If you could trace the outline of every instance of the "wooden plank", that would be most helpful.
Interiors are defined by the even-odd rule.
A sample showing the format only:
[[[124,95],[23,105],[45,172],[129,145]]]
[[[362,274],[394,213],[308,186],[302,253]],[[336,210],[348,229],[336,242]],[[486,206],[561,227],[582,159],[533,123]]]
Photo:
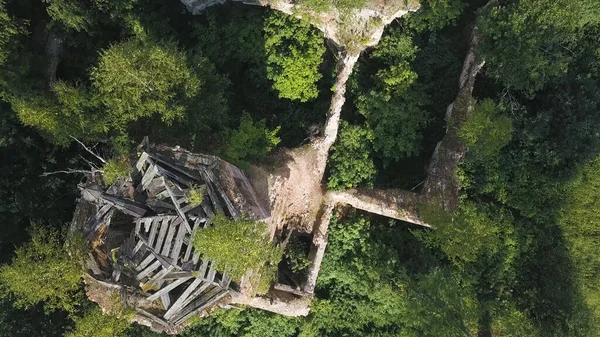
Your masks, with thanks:
[[[177,220],[172,221],[169,227],[168,233],[164,241],[164,245],[160,254],[164,256],[169,256],[170,251],[173,243],[173,238],[177,229],[177,226],[181,223],[180,219],[175,219]]]
[[[152,247],[156,238],[156,236],[160,228],[162,222],[161,222],[160,218],[157,218],[153,219],[153,224],[152,224],[148,240],[148,246],[151,247]]]
[[[171,255],[170,255],[175,261],[176,264],[177,262],[183,245],[184,239],[187,233],[187,231],[183,225],[180,225],[173,245]]]
[[[153,222],[153,218],[146,218],[144,222],[144,231],[147,233],[150,229],[151,225]]]
[[[170,218],[168,219],[162,219],[161,222],[161,227],[159,232],[158,237],[153,247],[156,252],[160,252],[163,244],[165,235],[166,235],[169,228]]]
[[[164,316],[168,321],[178,310],[180,310],[182,305],[185,301],[191,294],[203,281],[204,280],[200,278],[196,278],[186,289],[179,297],[176,301],[167,311]]]
[[[174,324],[178,325],[184,322],[188,319],[195,313],[199,312],[211,306],[224,297],[229,294],[229,290],[223,290],[213,295],[207,292],[206,297],[213,296],[208,301],[204,298],[201,298],[193,302],[187,307],[183,310],[180,313],[174,320]],[[197,308],[193,308],[198,304],[201,304]],[[203,304],[202,303],[203,301],[207,301]]]
[[[192,251],[193,246],[192,244],[192,240],[195,235],[196,231],[197,231],[200,224],[203,219],[199,218],[197,218],[194,224],[194,226],[190,238],[189,236],[188,245],[185,254],[182,261],[186,263],[189,259]]]
[[[161,266],[161,263],[158,261],[156,261],[153,263],[137,275],[136,278],[137,280],[141,280],[148,276],[155,270]]]
[[[181,209],[173,192],[166,182],[165,180],[165,185],[166,189],[170,196],[179,215],[183,221],[189,234],[190,233],[192,232],[191,228],[188,223],[185,215],[181,210]]]
[[[163,279],[164,281],[177,279],[187,277],[196,277],[198,276],[197,273],[193,272],[185,271],[174,271],[164,276]]]
[[[139,173],[143,171],[143,167],[149,157],[148,153],[144,152],[143,151],[135,166],[135,167]]]
[[[145,285],[144,288],[149,289],[147,290],[154,288],[152,287],[157,286],[160,288],[161,285],[164,280],[164,277],[170,273],[175,268],[172,266],[168,266],[170,267],[164,268],[159,272],[154,275]]]
[[[133,250],[131,255],[132,257],[136,255],[137,252],[141,249],[144,244],[145,243],[141,240],[139,240],[136,244],[136,245]]]
[[[136,235],[139,234],[141,227],[141,225],[142,219],[135,219],[135,231],[134,231]]]
[[[211,169],[202,169],[209,181],[213,183],[218,192],[221,196],[222,199],[225,203],[231,215],[235,220],[239,219],[239,215],[233,204],[222,187],[220,183],[213,173]]]
[[[155,255],[150,252],[149,251],[149,255],[136,267],[136,271],[141,271],[144,269],[156,258]]]
[[[180,278],[176,280],[168,285],[162,288],[147,298],[148,301],[153,301],[157,299],[162,296],[162,295],[167,293],[174,289],[180,285],[191,279],[193,277],[187,277],[183,278]]]
[[[142,190],[146,190],[154,178],[158,173],[158,170],[156,165],[155,164],[151,164],[151,165],[148,169],[144,174],[141,181],[140,185]]]
[[[160,297],[164,308],[166,310],[170,307],[171,301],[170,295],[168,292]]]
[[[224,288],[228,288],[231,282],[231,279],[227,274],[223,273],[219,285]]]

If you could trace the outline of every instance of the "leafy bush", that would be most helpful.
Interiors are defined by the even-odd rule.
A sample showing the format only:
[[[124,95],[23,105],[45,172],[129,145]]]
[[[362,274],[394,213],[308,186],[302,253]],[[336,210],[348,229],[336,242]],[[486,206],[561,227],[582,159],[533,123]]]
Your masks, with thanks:
[[[11,264],[0,267],[0,287],[5,291],[4,296],[11,293],[14,297],[14,306],[20,308],[29,308],[43,301],[46,309],[51,310],[60,309],[71,312],[75,312],[79,299],[76,294],[81,290],[81,278],[83,274],[82,257],[77,254],[69,255],[63,244],[62,236],[56,229],[49,229],[36,225],[32,225],[30,242],[16,250],[16,255],[13,259]]]
[[[458,135],[464,143],[475,160],[484,161],[491,160],[499,155],[501,149],[508,144],[512,136],[512,125],[511,120],[507,117],[496,113],[494,102],[490,99],[486,99],[480,102],[477,102],[458,131]]]
[[[375,166],[370,155],[372,145],[371,144],[374,138],[372,131],[366,128],[360,126],[350,125],[343,120],[340,124],[341,129],[339,135],[335,144],[333,145],[329,159],[330,174],[328,184],[328,188],[335,189],[352,188],[364,184],[368,186],[372,186],[372,181],[376,173]]]
[[[298,20],[278,11],[273,11],[265,20],[265,50],[267,54],[267,77],[274,81],[273,88],[279,91],[279,97],[305,102],[315,99],[319,94],[317,83],[322,76],[319,69],[325,49],[323,38],[319,32],[307,22]]]
[[[268,130],[266,126],[265,120],[261,120],[255,123],[247,112],[241,116],[239,128],[226,134],[227,142],[224,150],[224,154],[227,159],[231,160],[235,163],[239,163],[246,160],[259,160],[265,157],[267,153],[271,151],[280,141],[280,138],[276,136],[280,128],[278,127],[273,130]]]
[[[296,238],[291,240],[286,249],[285,255],[289,263],[291,269],[294,274],[300,275],[307,271],[308,267],[311,265],[311,261],[309,260],[308,255],[309,244]]]
[[[78,317],[74,319],[75,323],[74,329],[66,334],[65,337],[124,337],[126,336],[125,332],[130,325],[130,324],[126,319],[117,317],[109,314],[104,314],[100,308],[95,307],[89,311],[82,317]]]
[[[206,193],[206,185],[194,185],[186,191],[186,202],[190,204],[195,207],[199,205],[203,202],[205,193]]]
[[[117,157],[107,160],[103,167],[102,167],[104,183],[108,186],[114,184],[117,180],[121,179],[126,178],[130,175],[132,168],[127,157],[122,155],[121,157]]]
[[[240,280],[249,269],[259,273],[267,265],[277,265],[281,259],[282,252],[271,243],[268,236],[266,224],[262,222],[244,218],[237,220],[230,219],[222,214],[217,214],[212,220],[212,227],[197,231],[192,242],[198,253],[202,254],[203,258],[215,262],[218,270],[228,273],[234,280]]]

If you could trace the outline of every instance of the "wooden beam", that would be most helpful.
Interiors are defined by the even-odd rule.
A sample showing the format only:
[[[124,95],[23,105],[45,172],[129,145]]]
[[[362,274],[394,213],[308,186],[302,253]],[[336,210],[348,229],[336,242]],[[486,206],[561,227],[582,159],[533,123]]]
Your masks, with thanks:
[[[148,297],[147,300],[151,302],[157,299],[164,294],[168,293],[169,292],[192,278],[193,277],[183,277],[185,278],[180,278],[176,280],[168,285],[162,288],[155,293]]]
[[[187,233],[187,231],[183,225],[179,225],[178,231],[173,244],[171,255],[170,255],[173,260],[174,258],[175,263],[177,263],[179,259],[179,255],[180,255],[184,240],[184,238]]]
[[[169,228],[170,219],[162,219],[161,222],[161,226],[160,231],[158,235],[158,237],[153,247],[156,252],[160,252],[164,241],[164,238]]]
[[[182,305],[192,292],[203,282],[203,278],[196,278],[186,289],[179,297],[176,301],[167,311],[164,316],[168,321],[178,310],[180,310]]]
[[[211,306],[218,301],[224,297],[229,294],[229,290],[225,290],[219,293],[207,302],[203,304],[199,307],[194,309],[188,310],[190,311],[186,314],[181,313],[181,318],[180,318],[175,321],[175,325],[178,325],[184,322],[188,319],[195,313],[199,312]],[[189,308],[193,308],[194,304],[193,302],[189,307]],[[200,299],[199,302],[201,303]]]
[[[182,322],[189,313],[208,306],[212,304],[217,301],[212,301],[216,296],[219,299],[225,296],[229,292],[219,287],[213,287],[213,288],[202,296],[203,297],[196,298],[188,302],[188,303],[176,316],[172,318],[172,321],[177,322]],[[223,296],[218,296],[221,294]]]
[[[193,246],[192,242],[196,232],[200,224],[203,219],[199,218],[198,217],[194,223],[194,226],[191,234],[188,241],[188,245],[184,256],[182,261],[186,263],[189,259],[192,251]]]
[[[158,261],[156,261],[153,263],[137,275],[136,278],[137,280],[141,280],[148,276],[149,275],[155,270],[161,266],[161,263]]]
[[[187,230],[189,234],[190,232],[191,234],[192,230],[188,223],[185,215],[181,210],[180,206],[177,201],[177,199],[168,185],[166,181],[165,180],[165,185],[166,189],[170,196],[176,208],[177,212],[182,219]]]

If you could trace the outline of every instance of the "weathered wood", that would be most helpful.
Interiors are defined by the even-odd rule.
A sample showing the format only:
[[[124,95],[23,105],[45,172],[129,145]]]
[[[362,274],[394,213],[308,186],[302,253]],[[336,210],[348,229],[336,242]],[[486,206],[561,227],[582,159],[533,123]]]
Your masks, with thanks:
[[[170,306],[171,302],[171,298],[169,293],[165,293],[167,294],[163,294],[160,298],[164,308],[166,311]]]
[[[184,241],[184,237],[186,236],[187,232],[187,231],[183,225],[179,225],[178,231],[173,244],[172,251],[170,256],[175,260],[175,263],[177,263]]]
[[[229,212],[234,219],[239,219],[239,214],[223,188],[218,180],[215,176],[212,170],[206,169],[201,170],[208,179],[215,187],[220,195],[222,199],[225,203]]]
[[[169,227],[168,233],[165,239],[164,244],[164,245],[160,254],[164,256],[169,256],[170,251],[173,243],[173,238],[177,229],[177,226],[181,223],[180,219],[176,219],[175,221],[172,221]]]
[[[150,254],[136,267],[136,271],[141,271],[144,269],[154,261],[156,257],[155,256],[152,252],[147,252]]]
[[[196,278],[186,289],[179,297],[176,301],[167,311],[164,316],[168,321],[178,310],[180,310],[182,305],[186,300],[192,293],[203,281],[204,280],[200,278]]]
[[[205,294],[206,298],[201,298],[189,304],[187,308],[181,312],[178,319],[174,320],[176,325],[180,324],[184,322],[188,319],[195,313],[201,312],[203,310],[213,305],[220,300],[229,294],[229,290],[222,290],[215,295],[209,293]],[[201,306],[194,308],[197,304],[197,302]],[[206,302],[203,304],[201,303]]]
[[[208,277],[205,279],[203,284],[186,298],[180,305],[180,310],[187,307],[190,303],[196,299],[207,289],[212,285],[216,274],[216,270],[212,269],[209,272]],[[218,289],[222,289],[217,285],[218,286],[212,289]],[[177,316],[178,314],[176,311],[173,315],[173,316]]]
[[[143,151],[135,165],[135,170],[140,173],[145,170],[143,170],[143,169],[146,163],[146,161],[149,157],[148,153],[144,152]]]
[[[170,219],[162,219],[161,222],[161,227],[159,232],[158,237],[153,248],[154,248],[155,251],[160,252],[163,244],[165,235],[166,235],[169,228]]]
[[[178,271],[180,270],[171,272],[163,277],[163,280],[166,281],[170,280],[174,280],[187,277],[195,277],[199,276],[194,272],[186,271]]]
[[[151,289],[155,286],[159,287],[159,289],[162,284],[162,281],[164,281],[165,276],[169,274],[174,268],[174,266],[170,266],[166,268],[164,268],[159,272],[154,275],[142,288]]]
[[[94,275],[98,275],[102,274],[102,273],[94,257],[91,253],[88,253],[88,258],[86,261],[86,267],[94,273]]]
[[[161,218],[154,218],[153,221],[148,239],[148,246],[151,247],[152,247],[155,241],[156,237],[157,234],[161,226],[162,222],[160,219]]]
[[[147,300],[151,302],[157,299],[162,296],[162,295],[167,293],[174,289],[180,285],[181,285],[192,278],[193,277],[187,277],[183,278],[180,278],[176,280],[168,285],[162,288],[155,293],[148,297]]]
[[[140,241],[137,242],[136,245],[133,250],[131,255],[132,259],[137,253],[144,245],[144,242],[140,240]]]
[[[176,197],[173,193],[173,192],[166,182],[165,181],[165,185],[166,189],[170,196],[176,208],[177,212],[183,221],[189,234],[193,231],[192,230],[187,221],[185,214],[182,212],[180,207],[177,201]]]
[[[146,190],[154,178],[158,173],[158,170],[156,165],[155,164],[151,164],[149,168],[146,171],[143,176],[141,182],[139,186],[141,186],[141,190]]]
[[[220,286],[224,288],[228,288],[231,282],[231,279],[227,274],[223,273],[219,285]]]
[[[141,280],[148,276],[155,270],[161,266],[161,263],[158,261],[156,261],[153,263],[137,275],[136,274],[136,279],[139,280]]]
[[[192,232],[187,244],[188,244],[185,254],[182,261],[186,263],[189,259],[192,251],[193,246],[192,242],[196,232],[197,231],[200,224],[203,219],[199,218],[198,217],[194,223],[194,224]]]
[[[223,209],[221,204],[218,198],[217,194],[214,189],[213,184],[212,184],[207,181],[206,185],[207,189],[206,189],[210,200],[212,204],[212,205],[216,211],[217,212],[223,213]],[[204,175],[208,181],[208,178],[205,172],[201,170],[200,172]]]

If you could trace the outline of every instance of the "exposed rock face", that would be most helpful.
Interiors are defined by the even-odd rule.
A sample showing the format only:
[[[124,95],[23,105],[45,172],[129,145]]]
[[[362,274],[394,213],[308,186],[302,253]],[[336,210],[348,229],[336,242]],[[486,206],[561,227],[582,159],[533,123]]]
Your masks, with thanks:
[[[339,46],[356,54],[367,47],[376,45],[382,36],[384,27],[395,19],[419,8],[419,4],[408,1],[387,1],[370,3],[364,8],[347,11],[341,11],[334,7],[325,12],[317,12],[288,0],[229,0],[250,5],[269,7],[293,16],[305,18],[324,33],[324,37],[335,42]],[[224,3],[228,0],[180,0],[192,14],[199,15],[208,7]]]

